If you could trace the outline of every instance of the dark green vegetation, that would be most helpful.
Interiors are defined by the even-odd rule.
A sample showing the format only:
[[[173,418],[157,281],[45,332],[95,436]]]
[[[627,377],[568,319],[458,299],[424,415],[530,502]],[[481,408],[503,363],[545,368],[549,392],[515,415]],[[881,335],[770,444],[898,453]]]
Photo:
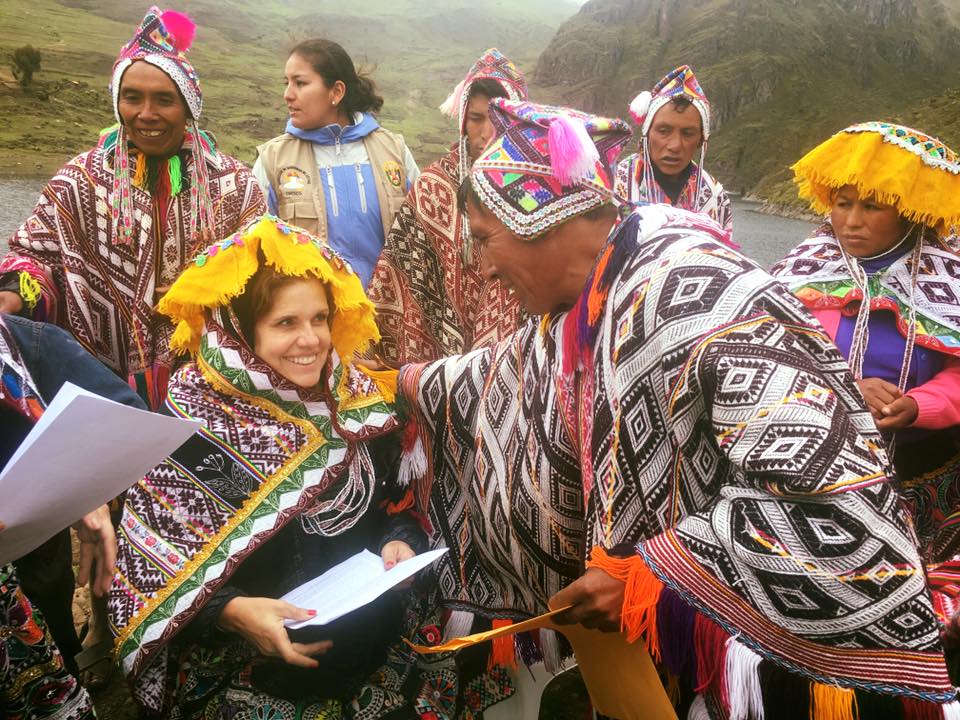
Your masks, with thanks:
[[[21,87],[25,88],[29,86],[32,80],[33,74],[40,69],[41,63],[41,53],[30,45],[26,45],[15,50],[12,55],[12,62],[11,69],[15,78],[17,79]]]
[[[171,0],[168,6],[188,12],[199,25],[191,56],[205,91],[204,126],[214,130],[224,150],[252,163],[255,145],[281,132],[285,121],[281,79],[286,47],[310,35],[325,35],[342,43],[358,63],[371,68],[386,101],[381,117],[383,124],[404,134],[422,165],[441,154],[455,137],[454,124],[435,110],[484,48],[497,46],[529,71],[561,22],[577,9],[569,0],[282,0]],[[0,0],[0,117],[0,175],[47,175],[73,154],[93,145],[100,129],[114,122],[106,88],[115,56],[145,12],[149,0]],[[43,67],[26,90],[20,88],[9,69],[13,50],[28,43],[43,53]]]
[[[629,100],[678,64],[687,63],[694,68],[712,104],[715,121],[708,152],[708,167],[730,189],[788,204],[796,198],[787,167],[807,150],[847,124],[874,119],[897,121],[938,136],[955,149],[960,149],[960,1],[948,0],[592,0],[566,22],[540,58],[533,80],[543,96],[626,118]]]

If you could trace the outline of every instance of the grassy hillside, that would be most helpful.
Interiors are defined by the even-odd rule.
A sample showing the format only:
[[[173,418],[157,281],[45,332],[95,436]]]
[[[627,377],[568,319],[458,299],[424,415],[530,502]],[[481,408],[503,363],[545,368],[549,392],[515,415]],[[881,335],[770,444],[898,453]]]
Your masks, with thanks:
[[[200,26],[190,55],[204,87],[204,126],[213,129],[225,150],[250,161],[256,144],[281,132],[285,118],[281,80],[286,47],[310,35],[329,36],[344,45],[357,63],[370,67],[386,101],[381,117],[382,124],[403,133],[422,164],[444,152],[455,130],[436,108],[482,50],[495,45],[529,71],[561,22],[577,9],[569,0],[471,0],[367,0],[351,3],[335,0],[182,0],[173,6],[189,13]],[[114,121],[106,89],[114,57],[142,17],[148,3],[125,0],[0,0],[0,117],[0,175],[49,174],[69,156],[92,145],[100,129]],[[42,51],[42,66],[33,86],[22,92],[11,75],[8,61],[14,49],[28,43]]]
[[[960,4],[957,0],[646,0],[592,0],[565,24],[540,58],[534,79],[548,97],[579,103],[594,110],[625,116],[629,100],[679,63],[693,66],[713,106],[714,128],[708,151],[708,166],[730,189],[787,202],[795,197],[787,167],[808,149],[849,123],[872,119],[899,121],[937,135],[960,150],[960,45],[958,31]]]

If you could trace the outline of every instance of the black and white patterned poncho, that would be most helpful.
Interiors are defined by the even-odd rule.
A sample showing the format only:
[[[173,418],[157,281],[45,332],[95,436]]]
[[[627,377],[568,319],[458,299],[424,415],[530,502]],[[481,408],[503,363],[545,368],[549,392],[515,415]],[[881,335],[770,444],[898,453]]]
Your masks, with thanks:
[[[662,205],[639,209],[614,231],[580,303],[568,313],[531,322],[495,347],[403,370],[400,387],[419,416],[431,467],[431,516],[438,543],[451,547],[440,571],[441,590],[449,605],[490,616],[521,617],[545,611],[548,598],[583,573],[585,559],[597,545],[627,557],[633,573],[653,574],[653,598],[637,598],[657,632],[645,632],[647,645],[668,671],[701,690],[713,717],[763,717],[755,702],[796,705],[803,717],[823,717],[829,698],[858,702],[861,717],[889,717],[901,707],[953,700],[930,598],[912,530],[890,478],[885,450],[843,358],[800,302],[756,264],[719,242],[721,228],[706,218]],[[586,333],[577,316],[584,303],[593,314]]]

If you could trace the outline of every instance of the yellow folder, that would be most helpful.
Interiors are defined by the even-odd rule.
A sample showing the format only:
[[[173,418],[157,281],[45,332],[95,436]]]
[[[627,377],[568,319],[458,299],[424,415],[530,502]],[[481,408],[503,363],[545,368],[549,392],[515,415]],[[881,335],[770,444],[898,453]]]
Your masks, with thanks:
[[[484,632],[458,638],[437,646],[410,645],[418,652],[426,654],[454,651],[512,633],[540,628],[549,628],[563,633],[571,643],[594,708],[600,713],[621,720],[676,720],[676,713],[664,689],[652,660],[642,642],[628,643],[622,633],[592,630],[579,625],[556,625],[551,618],[565,607],[522,622]]]

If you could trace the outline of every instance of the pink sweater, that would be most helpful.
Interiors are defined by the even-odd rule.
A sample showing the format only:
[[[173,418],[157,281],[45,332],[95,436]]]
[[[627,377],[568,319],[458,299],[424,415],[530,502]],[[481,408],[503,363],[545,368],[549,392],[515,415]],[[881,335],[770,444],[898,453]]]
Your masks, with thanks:
[[[948,355],[943,369],[927,382],[910,390],[906,394],[918,403],[918,415],[911,427],[932,430],[943,429],[960,424],[960,358]],[[818,320],[832,339],[836,339],[841,316],[839,309],[810,310]]]

